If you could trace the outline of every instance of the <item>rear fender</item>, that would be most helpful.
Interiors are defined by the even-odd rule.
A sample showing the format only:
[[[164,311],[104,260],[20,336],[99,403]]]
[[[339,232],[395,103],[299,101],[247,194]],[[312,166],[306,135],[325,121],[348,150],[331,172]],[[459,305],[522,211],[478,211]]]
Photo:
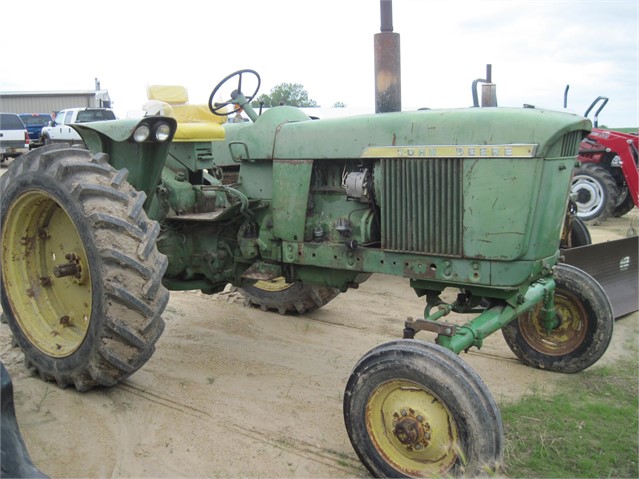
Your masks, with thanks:
[[[152,116],[141,119],[130,119],[95,122],[80,124],[74,124],[73,127],[82,138],[88,149],[94,153],[105,153],[109,155],[109,162],[116,170],[127,169],[128,173],[127,181],[135,188],[146,193],[147,199],[144,209],[148,209],[161,178],[161,173],[166,161],[169,149],[177,127],[175,119],[167,117]],[[155,133],[161,124],[168,124],[170,131],[168,138],[161,142],[155,138]],[[148,139],[140,142],[134,139],[134,132],[143,125],[148,127],[150,133]]]

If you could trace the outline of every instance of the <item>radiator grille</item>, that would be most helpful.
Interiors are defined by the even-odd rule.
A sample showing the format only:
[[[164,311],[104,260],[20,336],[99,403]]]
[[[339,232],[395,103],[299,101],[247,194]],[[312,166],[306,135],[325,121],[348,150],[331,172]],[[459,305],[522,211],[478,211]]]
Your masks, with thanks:
[[[393,251],[434,254],[450,256],[462,256],[462,159],[382,159],[380,164],[382,185],[381,224],[382,249]]]
[[[563,137],[563,141],[561,153],[561,157],[566,157],[575,156],[578,154],[578,150],[581,139],[581,131],[574,131],[567,134]]]

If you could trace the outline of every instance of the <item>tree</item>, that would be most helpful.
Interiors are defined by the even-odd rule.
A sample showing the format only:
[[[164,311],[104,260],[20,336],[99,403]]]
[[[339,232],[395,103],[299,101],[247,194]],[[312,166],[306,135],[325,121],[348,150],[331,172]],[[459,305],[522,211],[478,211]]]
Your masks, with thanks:
[[[277,85],[271,89],[270,94],[261,94],[257,99],[252,101],[252,106],[257,107],[262,101],[265,108],[281,105],[285,105],[299,107],[318,107],[317,101],[309,99],[308,93],[300,83],[288,83],[284,82]]]
[[[334,103],[333,108],[345,108],[347,106],[344,102],[338,101]]]

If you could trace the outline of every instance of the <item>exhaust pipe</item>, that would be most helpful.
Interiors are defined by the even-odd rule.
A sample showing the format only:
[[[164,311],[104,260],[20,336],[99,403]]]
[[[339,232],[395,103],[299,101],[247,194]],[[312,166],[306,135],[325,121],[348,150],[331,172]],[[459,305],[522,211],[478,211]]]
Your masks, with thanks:
[[[482,83],[482,90],[481,107],[497,107],[496,86],[492,81],[492,64],[486,64],[486,79],[475,79],[472,83],[473,106],[478,107],[480,106],[477,89],[477,84]]]
[[[375,77],[375,113],[401,112],[401,73],[400,40],[399,34],[393,32],[392,11],[392,0],[380,0],[381,26],[381,32],[374,35]]]

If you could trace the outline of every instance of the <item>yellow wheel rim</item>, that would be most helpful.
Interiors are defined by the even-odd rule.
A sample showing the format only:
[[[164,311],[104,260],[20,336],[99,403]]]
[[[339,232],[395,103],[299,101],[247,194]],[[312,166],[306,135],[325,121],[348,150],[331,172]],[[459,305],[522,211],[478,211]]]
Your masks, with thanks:
[[[2,273],[7,296],[17,323],[30,343],[47,355],[57,358],[69,356],[80,347],[88,331],[91,314],[92,301],[91,280],[87,256],[79,234],[68,213],[51,194],[39,190],[31,190],[23,193],[13,202],[7,213],[1,239],[2,249]]]
[[[386,462],[393,465],[402,474],[415,477],[443,473],[451,469],[459,456],[458,432],[457,426],[449,410],[439,398],[426,389],[413,382],[404,380],[394,380],[383,384],[374,391],[366,405],[366,427],[376,449]]]
[[[531,313],[519,320],[519,325],[522,335],[526,341],[533,349],[550,356],[562,356],[570,353],[582,345],[588,331],[586,319],[587,314],[580,302],[571,294],[562,290],[557,290],[554,298],[556,314],[560,325],[548,332],[543,323],[543,313],[539,304]]]
[[[272,280],[261,280],[256,282],[253,286],[264,291],[271,292],[276,292],[283,291],[291,287],[293,284],[286,283],[285,278],[283,277],[279,277]]]

